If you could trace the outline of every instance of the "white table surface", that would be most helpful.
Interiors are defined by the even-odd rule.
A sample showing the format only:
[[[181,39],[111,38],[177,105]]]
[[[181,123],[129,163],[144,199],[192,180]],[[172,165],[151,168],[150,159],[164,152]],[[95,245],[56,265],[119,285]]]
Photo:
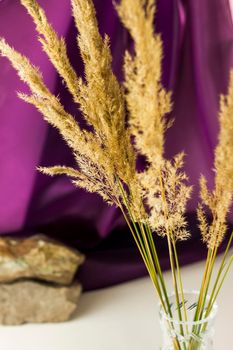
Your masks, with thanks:
[[[145,350],[159,350],[162,340],[158,321],[157,310],[157,299],[154,294],[154,291],[149,278],[143,278],[132,282],[122,284],[118,286],[86,293],[81,297],[77,314],[72,321],[66,323],[56,324],[29,325],[17,326],[0,326],[0,350]],[[218,301],[219,309],[216,323],[215,346],[215,350],[233,350],[233,268],[226,281]],[[182,270],[185,288],[190,290],[199,288],[200,274],[203,268],[203,263],[197,263],[184,268]],[[166,276],[169,285],[171,285],[171,276],[169,271]]]

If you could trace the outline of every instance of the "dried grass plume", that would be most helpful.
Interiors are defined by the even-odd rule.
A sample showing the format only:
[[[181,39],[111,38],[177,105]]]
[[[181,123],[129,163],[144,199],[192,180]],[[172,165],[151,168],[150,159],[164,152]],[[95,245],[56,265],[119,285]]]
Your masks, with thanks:
[[[218,143],[215,150],[214,170],[215,176],[215,181],[214,188],[212,191],[208,189],[206,180],[204,176],[201,177],[200,182],[200,193],[201,201],[197,211],[200,228],[204,242],[206,242],[209,248],[214,249],[218,248],[225,236],[227,229],[227,215],[231,207],[233,196],[233,126],[233,71],[231,71],[228,92],[226,96],[222,95],[220,101],[220,106],[219,121],[220,127],[218,139]]]
[[[125,53],[124,66],[125,79],[123,83],[119,82],[113,72],[109,37],[100,35],[94,6],[92,0],[71,0],[72,11],[77,30],[77,43],[84,65],[85,77],[79,76],[70,63],[64,39],[59,37],[47,19],[46,14],[36,0],[20,0],[34,21],[42,47],[66,85],[84,119],[87,123],[87,128],[82,128],[72,115],[66,112],[59,99],[51,93],[45,84],[41,72],[27,58],[12,48],[4,39],[0,39],[0,53],[9,59],[23,81],[29,86],[31,94],[27,95],[20,93],[19,97],[36,107],[48,123],[57,128],[71,149],[77,164],[76,169],[58,165],[50,168],[39,167],[40,171],[48,175],[67,174],[75,185],[90,192],[97,192],[107,202],[128,210],[128,217],[135,223],[142,225],[148,224],[153,231],[174,241],[187,239],[189,235],[185,215],[187,202],[191,194],[187,176],[183,170],[184,156],[182,152],[170,160],[164,158],[165,131],[172,123],[168,117],[172,107],[171,93],[162,86],[162,64],[163,50],[161,36],[155,32],[154,23],[156,8],[154,0],[121,0],[115,7],[123,24],[128,30],[134,42],[134,51]],[[226,216],[232,200],[233,190],[233,162],[232,158],[233,144],[233,74],[232,72],[228,95],[221,98],[220,124],[219,142],[215,152],[215,187],[212,192],[208,190],[206,182],[203,176],[200,181],[201,191],[201,202],[198,209],[198,217],[203,238],[210,247],[216,247],[221,243],[226,231]],[[138,173],[136,166],[138,156],[145,156],[146,166]],[[207,206],[212,216],[212,223],[208,222],[205,209]]]

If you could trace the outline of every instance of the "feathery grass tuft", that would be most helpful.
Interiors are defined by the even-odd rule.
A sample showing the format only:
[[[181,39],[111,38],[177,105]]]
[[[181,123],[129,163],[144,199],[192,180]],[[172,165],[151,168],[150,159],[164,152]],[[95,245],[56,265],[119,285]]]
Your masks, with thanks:
[[[92,0],[71,0],[73,16],[78,31],[77,44],[85,67],[85,77],[81,77],[75,72],[69,60],[64,39],[59,37],[47,19],[46,14],[36,0],[20,0],[34,21],[43,48],[64,82],[91,130],[82,129],[73,116],[66,112],[59,99],[51,93],[45,84],[41,72],[27,58],[12,48],[4,39],[0,39],[0,54],[8,58],[20,77],[30,88],[31,94],[27,95],[19,93],[20,98],[36,107],[48,123],[57,128],[71,149],[77,164],[75,168],[63,166],[38,167],[39,171],[50,176],[67,174],[73,184],[90,192],[97,192],[107,203],[119,207],[127,223],[147,269],[165,313],[171,317],[173,316],[168,296],[167,289],[153,237],[154,232],[167,239],[170,262],[176,299],[179,321],[188,320],[178,256],[176,248],[177,242],[188,239],[190,235],[185,215],[187,203],[191,195],[192,187],[188,185],[188,178],[184,170],[184,153],[180,152],[172,159],[165,159],[164,150],[166,130],[173,123],[167,118],[172,108],[172,95],[162,86],[162,66],[163,48],[161,36],[153,30],[156,8],[154,0],[121,0],[115,7],[123,24],[128,30],[134,42],[134,51],[125,53],[124,68],[125,80],[121,84],[112,71],[112,59],[109,36],[102,37],[99,32],[95,9]],[[197,209],[197,214],[202,237],[208,248],[206,263],[195,316],[195,320],[199,320],[210,313],[231,265],[233,258],[226,262],[233,235],[230,238],[208,302],[207,298],[218,249],[227,232],[227,216],[233,196],[233,72],[232,72],[227,96],[222,96],[219,119],[220,129],[214,164],[215,184],[213,191],[209,190],[204,175],[200,180],[200,202]],[[179,340],[173,338],[174,349],[194,350],[198,349],[192,340],[187,346],[179,344]],[[146,166],[140,173],[136,168],[136,161],[139,156],[146,157]],[[201,329],[194,327],[191,332],[199,339]],[[181,335],[185,336],[188,330],[181,325],[180,329]]]

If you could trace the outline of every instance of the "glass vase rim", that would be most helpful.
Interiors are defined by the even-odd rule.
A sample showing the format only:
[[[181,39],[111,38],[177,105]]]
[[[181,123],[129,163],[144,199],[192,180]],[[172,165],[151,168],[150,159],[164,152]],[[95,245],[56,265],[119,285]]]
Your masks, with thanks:
[[[206,317],[198,321],[181,321],[165,314],[165,313],[162,306],[161,301],[159,301],[159,313],[163,319],[174,324],[179,325],[200,325],[206,323],[215,318],[216,315],[218,310],[218,306],[216,302],[214,302],[212,309],[209,315]],[[196,290],[185,290],[183,291],[184,295],[187,294],[199,295],[200,291]],[[174,291],[172,293],[168,294],[168,299],[176,295]],[[210,297],[211,296],[207,295],[207,299],[210,299]],[[178,294],[181,295],[180,291]]]

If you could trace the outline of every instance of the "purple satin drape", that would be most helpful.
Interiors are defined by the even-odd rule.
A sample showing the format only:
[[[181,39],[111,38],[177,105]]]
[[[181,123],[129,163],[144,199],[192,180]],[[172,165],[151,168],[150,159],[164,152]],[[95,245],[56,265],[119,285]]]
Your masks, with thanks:
[[[87,260],[79,275],[86,289],[96,288],[127,280],[145,274],[145,270],[126,227],[117,209],[106,206],[98,196],[86,193],[73,187],[65,176],[50,178],[37,172],[35,168],[39,165],[49,166],[57,164],[73,165],[73,157],[56,130],[47,125],[33,107],[24,103],[16,97],[16,91],[27,91],[25,85],[20,81],[6,59],[0,58],[0,234],[32,234],[39,231],[56,237],[86,252]],[[193,213],[197,202],[198,180],[201,173],[207,176],[211,185],[213,181],[212,165],[213,159],[213,150],[216,143],[218,130],[217,115],[220,93],[226,92],[230,69],[233,65],[233,30],[229,0],[158,0],[158,9],[156,27],[161,34],[164,42],[163,81],[166,87],[173,90],[174,107],[172,115],[175,119],[175,124],[167,133],[166,153],[169,157],[182,150],[186,152],[186,170],[194,187],[194,195],[189,205],[188,214],[194,238],[180,246],[181,262],[186,263],[201,258],[204,253],[194,227],[195,221]],[[1,0],[0,5],[0,35],[21,52],[31,58],[32,62],[40,67],[46,82],[52,91],[60,96],[63,103],[71,113],[78,114],[70,97],[36,39],[35,29],[31,19],[17,0]],[[131,45],[129,36],[120,24],[110,0],[95,0],[101,33],[107,32],[111,38],[111,46],[114,59],[113,67],[118,77],[123,78],[121,69],[124,49]],[[69,55],[74,66],[81,75],[82,67],[75,41],[76,32],[72,21],[69,0],[39,0],[50,20],[58,32],[67,39]],[[158,245],[163,267],[168,268],[165,241],[159,240]]]

